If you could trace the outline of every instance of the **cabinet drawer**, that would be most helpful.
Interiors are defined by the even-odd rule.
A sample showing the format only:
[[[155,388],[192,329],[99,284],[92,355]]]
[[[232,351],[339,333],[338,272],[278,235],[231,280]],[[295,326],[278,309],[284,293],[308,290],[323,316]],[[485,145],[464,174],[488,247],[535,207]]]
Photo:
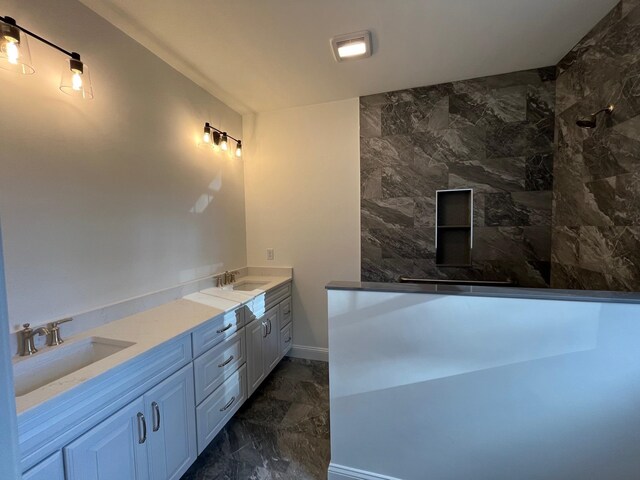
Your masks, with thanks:
[[[281,357],[285,356],[291,348],[292,344],[292,322],[283,327],[280,331],[280,343]]]
[[[239,308],[234,311],[216,317],[197,329],[192,334],[193,352],[195,358],[214,346],[220,343],[232,335],[243,326],[244,316],[244,308]]]
[[[236,371],[240,365],[244,364],[246,359],[246,350],[245,329],[242,328],[219,345],[213,348],[199,357],[194,361],[196,404],[198,404],[219,387],[229,375]]]
[[[231,376],[212,394],[201,404],[196,409],[197,432],[198,438],[198,455],[202,452],[240,407],[246,399],[246,365],[243,365],[238,371]]]
[[[290,323],[292,319],[292,302],[291,297],[287,297],[287,298],[283,300],[280,304],[280,311],[281,319],[280,326],[282,327]]]
[[[267,310],[271,309],[279,303],[284,299],[291,296],[291,283],[287,283],[281,286],[274,290],[270,291],[266,293],[265,308]]]

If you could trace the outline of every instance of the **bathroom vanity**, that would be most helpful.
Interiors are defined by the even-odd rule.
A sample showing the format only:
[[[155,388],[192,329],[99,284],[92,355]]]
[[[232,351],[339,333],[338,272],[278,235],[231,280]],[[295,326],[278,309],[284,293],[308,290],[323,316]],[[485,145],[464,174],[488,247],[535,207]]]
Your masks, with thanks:
[[[21,357],[14,361],[20,449],[25,480],[151,479],[178,480],[222,428],[291,348],[291,276],[244,276],[232,285],[208,289],[82,333],[55,347],[49,347],[30,357]]]

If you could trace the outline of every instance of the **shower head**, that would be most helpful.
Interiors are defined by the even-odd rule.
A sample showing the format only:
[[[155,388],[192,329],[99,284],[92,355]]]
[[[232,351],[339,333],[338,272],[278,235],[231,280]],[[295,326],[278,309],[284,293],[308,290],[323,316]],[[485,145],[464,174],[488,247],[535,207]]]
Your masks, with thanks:
[[[577,126],[584,128],[591,129],[596,128],[597,124],[597,116],[601,113],[605,113],[609,115],[614,111],[614,105],[610,105],[605,108],[598,111],[592,114],[587,117],[579,118],[576,122]]]

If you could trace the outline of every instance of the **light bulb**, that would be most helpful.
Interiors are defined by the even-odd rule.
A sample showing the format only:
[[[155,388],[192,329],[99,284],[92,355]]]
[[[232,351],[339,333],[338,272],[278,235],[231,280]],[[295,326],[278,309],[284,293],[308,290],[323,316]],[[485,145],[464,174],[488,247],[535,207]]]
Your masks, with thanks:
[[[238,141],[237,144],[236,151],[235,153],[236,157],[241,157],[242,155],[242,146],[241,141]]]
[[[228,138],[226,133],[223,133],[221,142],[220,147],[223,151],[229,150],[228,149]]]
[[[15,65],[18,63],[19,53],[19,49],[17,43],[12,41],[7,41],[6,46],[7,60],[8,58],[9,63]]]
[[[205,132],[203,135],[203,142],[208,144],[209,143],[210,143],[211,138],[211,134],[209,132]]]
[[[74,72],[72,76],[72,86],[73,90],[78,91],[82,90],[83,82],[80,72]]]

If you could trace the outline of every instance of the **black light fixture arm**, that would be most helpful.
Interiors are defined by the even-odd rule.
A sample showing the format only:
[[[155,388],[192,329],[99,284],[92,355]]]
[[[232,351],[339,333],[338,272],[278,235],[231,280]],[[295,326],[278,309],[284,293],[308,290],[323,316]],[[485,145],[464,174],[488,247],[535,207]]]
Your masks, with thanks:
[[[230,139],[237,142],[242,140],[236,138],[225,132],[217,128],[213,127],[210,123],[211,122],[206,122],[204,127],[207,127],[213,131],[227,136]]]
[[[21,31],[28,35],[45,44],[57,50],[71,58],[76,60],[80,60],[80,55],[75,52],[71,52],[63,48],[44,38],[17,24],[15,20],[11,17],[5,16],[0,16],[0,21],[1,21],[9,25],[13,25]]]

